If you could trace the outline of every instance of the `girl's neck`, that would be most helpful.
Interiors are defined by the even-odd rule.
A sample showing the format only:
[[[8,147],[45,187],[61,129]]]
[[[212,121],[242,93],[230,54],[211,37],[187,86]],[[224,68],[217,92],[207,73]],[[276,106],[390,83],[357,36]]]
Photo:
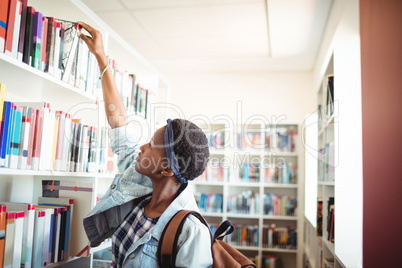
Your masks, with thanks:
[[[152,196],[150,202],[146,205],[145,209],[145,213],[148,218],[153,218],[161,216],[166,209],[173,201],[177,196],[181,184],[176,184],[175,180],[167,179],[163,181],[158,180],[152,182],[153,191]]]

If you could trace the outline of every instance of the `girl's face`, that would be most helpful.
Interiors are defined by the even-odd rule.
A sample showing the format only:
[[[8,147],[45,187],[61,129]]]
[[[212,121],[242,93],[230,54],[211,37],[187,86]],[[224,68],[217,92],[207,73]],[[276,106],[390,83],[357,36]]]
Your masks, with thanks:
[[[167,169],[169,166],[168,162],[166,158],[166,153],[164,143],[164,133],[166,126],[157,130],[152,137],[150,142],[145,144],[140,147],[140,152],[136,159],[135,168],[138,173],[145,175],[152,178],[155,175],[159,175],[162,171]]]

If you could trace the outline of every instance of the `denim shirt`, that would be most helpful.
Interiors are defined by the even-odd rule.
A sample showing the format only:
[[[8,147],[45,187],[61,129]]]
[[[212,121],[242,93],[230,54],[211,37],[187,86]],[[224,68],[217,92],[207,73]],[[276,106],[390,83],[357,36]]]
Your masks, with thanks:
[[[112,152],[118,155],[118,167],[121,173],[116,175],[109,189],[84,220],[84,224],[88,237],[93,236],[98,234],[99,228],[96,223],[93,222],[91,218],[103,212],[113,210],[134,199],[152,193],[152,183],[149,177],[139,174],[134,167],[136,158],[139,152],[139,147],[135,140],[139,140],[135,137],[135,131],[131,124],[125,126],[109,130]],[[146,233],[137,241],[129,249],[123,262],[123,267],[138,267],[147,268],[159,267],[157,259],[157,253],[159,240],[165,226],[174,214],[180,210],[192,210],[199,211],[190,186],[185,188],[168,207],[160,217],[156,225]],[[198,219],[191,215],[185,222],[181,233],[178,240],[178,251],[176,259],[176,267],[212,267],[211,237],[208,228],[201,223]],[[120,217],[113,217],[116,225],[121,224],[124,219],[120,219]],[[105,224],[108,229],[110,224]],[[107,220],[108,216],[102,216]],[[115,218],[119,218],[117,224]],[[120,208],[115,210],[120,212]],[[102,237],[103,240],[108,237]]]

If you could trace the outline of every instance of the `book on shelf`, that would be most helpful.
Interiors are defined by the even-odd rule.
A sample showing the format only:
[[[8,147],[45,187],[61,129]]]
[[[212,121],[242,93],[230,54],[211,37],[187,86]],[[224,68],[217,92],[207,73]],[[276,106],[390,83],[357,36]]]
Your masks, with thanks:
[[[4,260],[4,267],[20,267],[22,263],[22,252],[23,242],[24,220],[24,211],[12,211],[7,208],[6,221],[5,247]]]
[[[327,200],[327,225],[325,238],[330,242],[333,243],[335,242],[335,224],[334,218],[335,214],[334,210],[335,204],[335,198],[333,197],[329,197]]]
[[[208,193],[210,194],[204,193],[197,193],[196,196],[196,200],[198,204],[198,206],[201,212],[206,212],[211,213],[209,212],[216,213],[222,213],[223,203],[223,196],[222,194],[218,194]]]
[[[40,209],[35,209],[34,231],[33,236],[32,260],[32,267],[41,267],[42,265],[42,253],[45,234],[44,235],[45,225],[45,211]]]
[[[230,175],[230,171],[228,167],[223,163],[215,159],[211,159],[207,166],[207,167],[201,175],[198,180],[205,181],[214,182],[218,182],[227,181]]]
[[[263,226],[262,233],[262,243],[264,248],[270,248],[291,249],[297,249],[297,232],[296,228],[288,227],[277,227],[274,223],[269,226]]]
[[[323,225],[323,202],[322,198],[318,198],[317,201],[317,224],[316,233],[318,237],[322,237]]]
[[[325,147],[319,149],[318,156],[318,179],[321,181],[333,181],[335,178],[335,155],[334,148],[335,150],[334,142],[330,142],[325,144]]]
[[[260,193],[249,190],[240,193],[236,195],[232,195],[228,196],[227,201],[227,211],[228,213],[239,214],[249,214],[254,215],[259,213],[260,203]]]
[[[288,163],[284,163],[279,165],[277,163],[276,165],[272,164],[267,165],[264,170],[264,182],[267,183],[288,184],[297,184],[297,166],[295,163],[289,162]]]
[[[277,195],[270,193],[266,193],[263,199],[264,215],[275,216],[296,216],[297,206],[297,199],[298,198],[285,195]]]
[[[297,132],[294,126],[277,126],[275,127],[268,127],[266,131],[265,138],[265,148],[269,149],[273,149],[277,150],[281,152],[296,152],[296,144]]]
[[[10,0],[9,3],[8,16],[6,36],[4,52],[5,54],[10,56],[13,58],[17,59],[18,48],[19,34],[21,19],[22,4],[21,0]]]
[[[327,77],[326,96],[326,117],[329,118],[333,115],[334,111],[334,75],[328,75]]]
[[[6,225],[6,206],[0,204],[0,265],[2,266],[4,262],[5,246]]]
[[[225,148],[225,132],[221,131],[219,132],[207,133],[206,135],[208,140],[208,144],[210,148],[218,149],[222,149]]]
[[[253,225],[234,225],[234,232],[228,235],[224,238],[226,242],[234,246],[254,247],[258,247],[260,243],[259,242],[259,228],[257,225],[251,226]]]
[[[3,53],[4,53],[5,44],[6,38],[7,24],[8,20],[9,0],[1,0],[0,3],[0,52]]]
[[[259,132],[247,132],[245,133],[237,133],[237,148],[240,149],[246,149],[250,148],[255,149],[259,149],[263,148],[263,143],[261,140],[261,133]]]
[[[269,255],[271,256],[262,256],[262,268],[282,268],[284,267],[281,260],[278,256],[273,256]]]
[[[7,211],[12,212],[20,211],[23,213],[23,217],[22,221],[23,223],[22,238],[23,236],[22,243],[22,247],[19,253],[21,256],[20,263],[27,267],[31,266],[32,262],[33,235],[34,231],[35,211],[35,204],[29,203],[19,203],[3,202],[2,204],[7,207]]]
[[[238,177],[240,181],[245,182],[259,182],[260,180],[260,164],[255,164],[247,163],[240,165],[236,168],[238,171]]]

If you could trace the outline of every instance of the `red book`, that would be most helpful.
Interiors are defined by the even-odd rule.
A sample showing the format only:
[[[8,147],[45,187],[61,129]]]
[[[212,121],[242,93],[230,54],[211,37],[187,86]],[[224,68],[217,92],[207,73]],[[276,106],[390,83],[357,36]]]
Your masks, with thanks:
[[[31,117],[30,119],[31,123],[31,128],[29,136],[28,150],[27,165],[27,169],[32,169],[32,154],[34,142],[34,139],[36,131],[36,120],[37,110],[32,108]]]
[[[7,28],[6,36],[6,40],[4,52],[7,53],[8,51],[11,55],[13,43],[13,37],[15,24],[15,20],[16,14],[17,4],[18,0],[10,0],[8,15]]]
[[[28,0],[22,0],[21,20],[20,27],[19,37],[18,48],[18,60],[22,62],[24,46],[25,34],[27,11],[27,6]]]
[[[46,56],[47,39],[48,25],[48,18],[44,17],[41,19],[43,20],[42,37],[42,46],[41,51],[42,49],[41,56],[41,65],[40,69],[43,71],[45,70]]]
[[[32,169],[37,170],[39,169],[39,160],[41,144],[42,134],[43,113],[41,110],[37,110],[36,117],[36,125],[35,130],[33,147],[32,156],[32,164],[31,162]]]
[[[3,53],[4,53],[5,44],[7,28],[8,17],[9,1],[10,0],[0,0],[0,52]]]

